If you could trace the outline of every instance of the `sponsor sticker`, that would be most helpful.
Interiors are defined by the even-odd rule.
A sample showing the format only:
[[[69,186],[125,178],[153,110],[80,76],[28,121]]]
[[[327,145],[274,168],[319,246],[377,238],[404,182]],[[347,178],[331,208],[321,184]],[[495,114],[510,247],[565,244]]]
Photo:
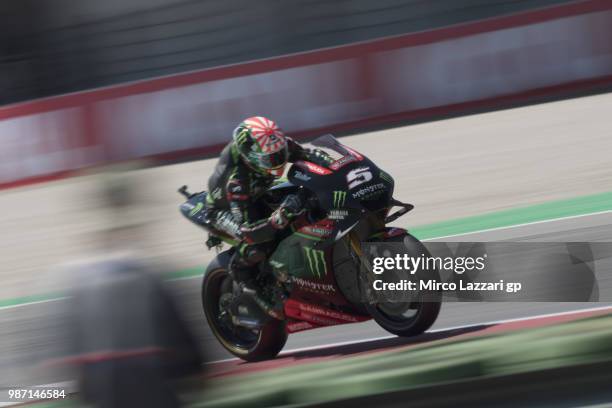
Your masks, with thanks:
[[[305,181],[309,181],[313,178],[312,177],[302,172],[298,171],[297,170],[294,174],[294,177],[300,180]]]
[[[292,281],[293,282],[298,285],[301,289],[321,293],[335,293],[336,291],[332,284],[327,284],[315,282],[306,279],[294,277]]]
[[[385,183],[379,183],[365,187],[364,187],[352,193],[353,198],[358,199],[370,198],[380,194],[386,189]]]
[[[343,220],[349,215],[348,210],[330,210],[328,213],[328,218],[332,220]]]
[[[343,156],[343,157],[339,159],[332,163],[329,167],[333,170],[337,170],[346,165],[353,162],[357,161],[356,157],[350,156]]]
[[[330,236],[333,230],[329,228],[320,227],[316,226],[305,226],[299,230],[299,232],[321,238]]]
[[[332,171],[325,168],[314,163],[306,161],[300,161],[295,163],[304,168],[305,168],[310,172],[314,173],[318,175],[327,175],[332,174]]]
[[[313,275],[319,278],[327,274],[327,267],[325,259],[324,251],[314,249],[310,247],[303,247],[305,255],[309,269]]]
[[[333,194],[333,207],[336,208],[340,208],[344,206],[345,205],[347,192],[345,191],[334,191]]]
[[[380,178],[389,183],[393,183],[393,179],[392,178],[389,174],[384,171],[381,170],[379,176]]]

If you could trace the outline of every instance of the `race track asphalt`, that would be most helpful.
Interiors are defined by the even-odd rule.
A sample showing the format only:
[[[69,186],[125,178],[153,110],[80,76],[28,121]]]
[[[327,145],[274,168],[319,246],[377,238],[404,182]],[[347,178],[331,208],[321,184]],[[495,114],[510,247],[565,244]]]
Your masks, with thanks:
[[[62,341],[53,326],[56,322],[50,312],[55,309],[51,305],[58,302],[34,304],[0,310],[0,325],[3,329],[0,339],[0,388],[14,385],[47,383],[65,378],[52,376],[40,370],[35,364],[45,358]],[[503,240],[553,242],[612,242],[612,212],[524,225],[446,238],[443,241],[499,241]],[[530,302],[460,303],[455,302],[444,304],[438,320],[432,329],[437,330],[524,317],[605,306],[612,303],[548,303]],[[375,340],[368,343],[368,350],[376,349],[376,343],[385,344],[383,338],[391,336],[371,321],[363,323],[319,329],[291,335],[285,349],[285,354],[297,349],[323,348],[341,343],[363,343],[368,340]],[[188,320],[197,333],[208,361],[215,361],[233,358],[218,343],[206,325],[201,309],[199,294],[200,277],[172,281],[171,285],[177,296]],[[595,261],[601,292],[612,293],[612,281],[609,277],[612,264],[609,259]],[[300,352],[301,359],[308,359],[309,352]],[[356,344],[350,349],[359,351],[360,344]]]

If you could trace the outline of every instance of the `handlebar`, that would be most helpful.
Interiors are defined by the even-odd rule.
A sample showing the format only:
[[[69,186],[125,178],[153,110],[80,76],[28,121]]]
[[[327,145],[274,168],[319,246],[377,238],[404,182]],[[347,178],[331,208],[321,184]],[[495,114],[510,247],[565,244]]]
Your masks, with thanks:
[[[194,195],[188,191],[188,186],[186,185],[184,185],[178,189],[178,193],[179,193],[188,199],[192,197]]]

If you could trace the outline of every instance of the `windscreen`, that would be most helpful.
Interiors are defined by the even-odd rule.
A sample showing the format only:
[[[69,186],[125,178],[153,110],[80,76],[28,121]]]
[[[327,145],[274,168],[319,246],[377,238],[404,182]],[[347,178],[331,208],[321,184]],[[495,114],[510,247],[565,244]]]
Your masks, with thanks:
[[[329,167],[334,170],[336,170],[346,164],[357,161],[363,160],[363,156],[352,149],[342,144],[331,134],[326,134],[314,140],[311,144],[316,147],[324,150],[335,160]]]

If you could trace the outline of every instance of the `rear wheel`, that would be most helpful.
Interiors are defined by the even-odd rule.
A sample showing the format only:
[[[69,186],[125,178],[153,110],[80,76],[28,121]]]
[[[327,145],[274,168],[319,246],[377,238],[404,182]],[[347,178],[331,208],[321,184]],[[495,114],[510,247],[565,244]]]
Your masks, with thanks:
[[[441,292],[428,292],[417,295],[414,301],[408,302],[391,301],[374,304],[367,304],[366,307],[369,313],[380,326],[389,332],[396,335],[405,337],[414,336],[421,334],[430,328],[437,319],[441,306]],[[403,243],[408,254],[430,256],[429,252],[419,240],[408,234],[395,237],[385,240],[385,242],[399,242]],[[430,275],[429,278],[439,280],[439,275],[438,271],[427,271]]]
[[[202,300],[204,312],[209,326],[215,336],[225,349],[234,355],[246,361],[258,361],[273,358],[280,352],[286,343],[287,337],[284,326],[284,322],[272,318],[259,329],[250,329],[234,325],[231,318],[228,308],[234,296],[234,283],[227,270],[227,262],[213,262],[206,272],[202,286]]]

